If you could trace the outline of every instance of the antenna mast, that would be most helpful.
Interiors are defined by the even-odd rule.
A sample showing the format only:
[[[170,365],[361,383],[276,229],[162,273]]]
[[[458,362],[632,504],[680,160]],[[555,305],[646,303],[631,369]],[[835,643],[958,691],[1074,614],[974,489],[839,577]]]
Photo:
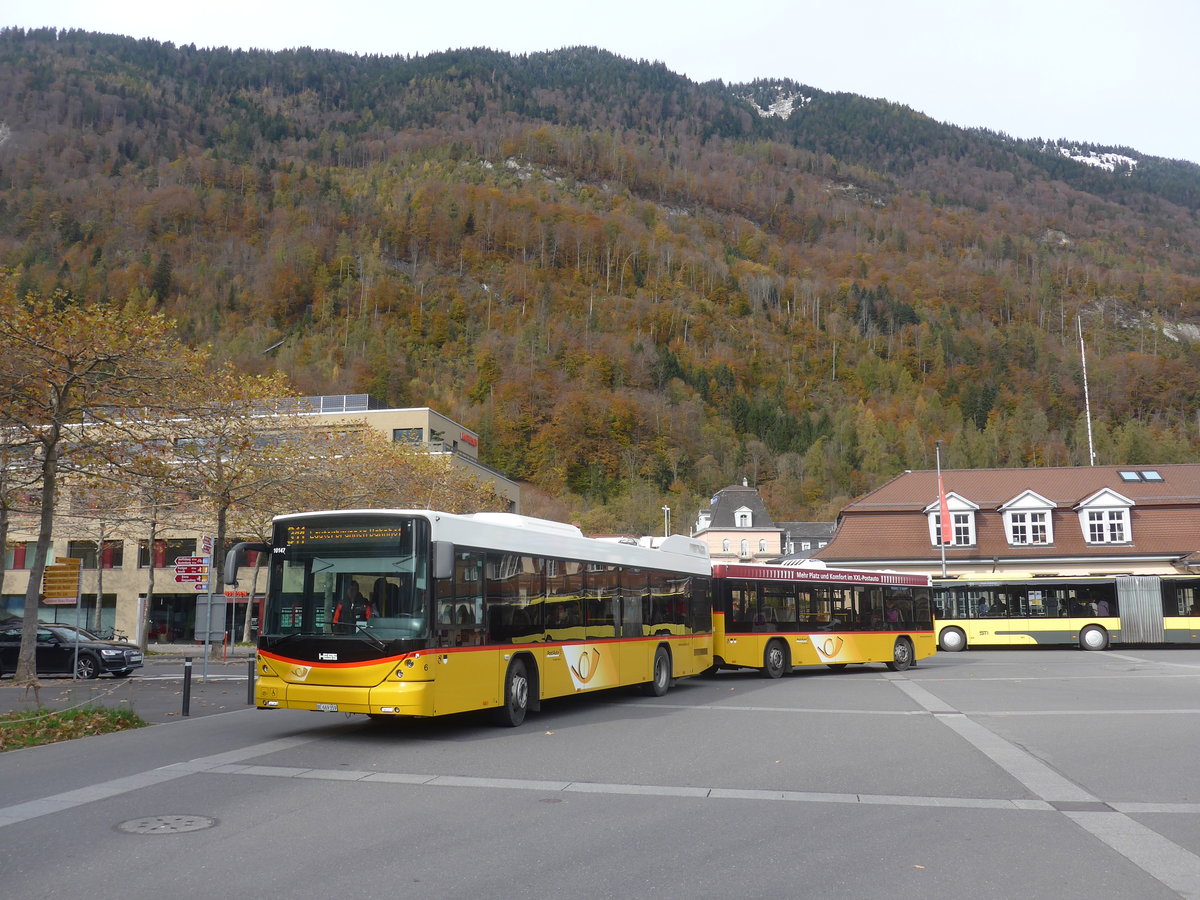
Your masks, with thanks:
[[[1086,418],[1089,456],[1089,466],[1095,466],[1096,457],[1093,444],[1093,440],[1087,372],[1084,340],[1082,334],[1081,317],[1077,316],[1077,329],[1079,338],[1085,404],[1085,414]]]

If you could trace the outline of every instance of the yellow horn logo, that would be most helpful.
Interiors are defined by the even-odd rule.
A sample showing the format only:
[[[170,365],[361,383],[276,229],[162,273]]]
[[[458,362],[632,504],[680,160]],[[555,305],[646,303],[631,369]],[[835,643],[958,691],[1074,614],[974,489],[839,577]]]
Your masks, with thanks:
[[[570,668],[577,680],[582,684],[588,683],[598,670],[599,654],[599,650],[594,648],[589,651],[582,651],[579,655],[576,664]],[[595,659],[591,658],[594,653]]]
[[[835,657],[840,651],[843,645],[843,639],[838,636],[830,636],[817,645],[821,654],[827,657]]]

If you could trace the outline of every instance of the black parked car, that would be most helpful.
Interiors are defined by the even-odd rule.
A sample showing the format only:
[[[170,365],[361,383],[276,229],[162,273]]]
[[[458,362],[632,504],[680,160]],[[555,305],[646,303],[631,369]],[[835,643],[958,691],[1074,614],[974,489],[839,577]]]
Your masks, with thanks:
[[[125,677],[144,664],[141,650],[133,644],[103,640],[82,629],[66,625],[39,623],[37,627],[36,660],[38,674],[69,674],[73,672],[80,678],[94,679],[105,672],[117,678]],[[14,673],[17,664],[22,628],[20,620],[10,620],[0,625],[0,675]]]

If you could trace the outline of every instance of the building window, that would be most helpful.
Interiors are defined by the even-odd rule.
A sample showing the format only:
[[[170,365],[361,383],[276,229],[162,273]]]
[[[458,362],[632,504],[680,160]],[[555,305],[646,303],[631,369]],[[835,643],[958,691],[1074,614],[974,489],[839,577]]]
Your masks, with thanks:
[[[1043,545],[1049,543],[1048,515],[1044,512],[1012,512],[1008,514],[1009,530],[1009,544],[1014,545]]]
[[[100,568],[107,569],[120,568],[123,563],[123,541],[117,540],[104,540],[103,549],[98,555],[96,541],[84,541],[74,540],[68,542],[68,557],[81,559],[81,569],[96,569],[98,561]]]
[[[974,525],[974,513],[969,512],[951,512],[952,537],[951,542],[946,546],[971,546],[975,544]],[[930,517],[932,529],[932,539],[935,546],[941,546],[941,513],[935,512]]]
[[[802,551],[807,551],[811,550],[811,542],[807,541],[801,542],[801,547]]]
[[[1094,544],[1103,543],[1125,543],[1127,531],[1127,510],[1092,510],[1087,512],[1087,541]]]
[[[1124,544],[1132,541],[1130,508],[1134,505],[1132,501],[1109,489],[1104,489],[1076,506],[1083,538],[1089,545],[1106,544]]]
[[[424,434],[423,428],[418,427],[414,428],[394,428],[392,438],[393,442],[411,443],[418,444],[422,442]]]
[[[766,540],[759,540],[759,552],[763,553],[767,552],[767,544]]]
[[[749,540],[742,540],[740,543],[740,555],[744,558],[749,557],[750,553],[749,548]]]
[[[726,553],[730,552],[731,548],[731,544],[730,540],[726,539],[722,541],[722,551]]]
[[[27,555],[27,549],[29,545],[25,542],[8,543],[5,553],[6,570],[20,570],[28,568]]]
[[[752,511],[744,507],[735,511],[735,526],[741,528],[747,528],[752,526]]]
[[[148,547],[148,542],[144,540],[139,541],[138,560],[138,568],[149,568],[152,559],[154,568],[162,568],[173,566],[179,557],[190,557],[196,555],[196,539],[192,538],[184,539],[155,539],[152,556]]]

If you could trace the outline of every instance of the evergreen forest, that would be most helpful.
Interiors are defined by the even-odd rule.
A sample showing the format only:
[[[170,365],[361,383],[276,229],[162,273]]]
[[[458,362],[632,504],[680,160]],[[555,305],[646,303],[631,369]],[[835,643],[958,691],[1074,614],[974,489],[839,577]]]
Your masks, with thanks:
[[[778,521],[831,520],[845,503],[907,469],[932,468],[937,440],[948,468],[1087,465],[1177,463],[1200,459],[1200,165],[1055,136],[1033,141],[939,123],[904,106],[785,81],[694,83],[662,66],[584,47],[520,56],[479,48],[415,57],[362,56],[307,48],[281,52],[206,49],[95,33],[7,28],[0,33],[0,263],[28,293],[69,303],[132,299],[176,321],[184,338],[249,373],[283,372],[301,394],[368,393],[394,406],[429,406],[479,432],[482,460],[524,485],[524,512],[577,522],[589,532],[658,532],[665,504],[682,532],[716,489],[747,479]],[[763,114],[780,97],[796,98],[787,117]],[[1085,407],[1082,355],[1086,354],[1091,441]]]

